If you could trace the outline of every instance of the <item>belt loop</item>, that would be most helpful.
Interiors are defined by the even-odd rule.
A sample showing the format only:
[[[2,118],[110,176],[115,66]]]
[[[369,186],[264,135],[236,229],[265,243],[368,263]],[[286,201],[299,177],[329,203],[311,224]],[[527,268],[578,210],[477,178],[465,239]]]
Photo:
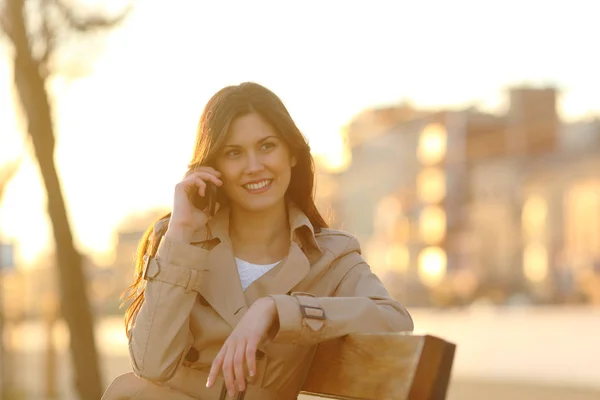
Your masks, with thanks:
[[[188,293],[194,289],[197,278],[198,271],[194,269],[191,269],[189,275],[188,281],[185,289],[185,293]]]

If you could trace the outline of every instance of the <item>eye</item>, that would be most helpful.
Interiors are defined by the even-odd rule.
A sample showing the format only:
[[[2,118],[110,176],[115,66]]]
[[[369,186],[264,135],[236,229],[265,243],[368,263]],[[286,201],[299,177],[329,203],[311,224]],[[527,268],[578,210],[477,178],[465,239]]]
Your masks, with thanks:
[[[276,146],[275,143],[271,142],[266,142],[262,144],[261,149],[262,150],[268,150]]]
[[[240,151],[235,149],[233,149],[225,152],[225,156],[230,158],[239,156],[240,155]]]

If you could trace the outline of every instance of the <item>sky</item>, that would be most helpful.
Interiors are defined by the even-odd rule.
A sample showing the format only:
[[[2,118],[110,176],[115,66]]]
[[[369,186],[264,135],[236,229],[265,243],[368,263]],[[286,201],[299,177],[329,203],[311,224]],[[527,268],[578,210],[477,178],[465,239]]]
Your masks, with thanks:
[[[464,107],[474,105],[490,110],[501,110],[505,105],[504,91],[513,84],[556,85],[561,91],[559,110],[565,119],[575,119],[600,113],[600,60],[595,53],[600,30],[597,20],[599,1],[474,1],[263,1],[251,2],[233,1],[139,0],[126,22],[101,41],[97,37],[87,45],[75,47],[58,64],[59,73],[50,81],[58,139],[56,159],[79,249],[107,263],[115,240],[114,230],[128,215],[159,207],[170,207],[173,187],[185,171],[191,153],[197,121],[207,99],[223,86],[251,80],[266,85],[281,97],[310,143],[315,155],[327,157],[333,165],[340,159],[343,148],[340,132],[353,117],[366,108],[409,100],[418,107]],[[45,196],[35,162],[28,156],[8,188],[0,210],[0,238],[15,244],[17,261],[26,266],[49,249],[49,222],[45,212]],[[4,41],[0,45],[0,165],[17,157],[26,145],[23,121],[18,120],[12,87],[11,52]],[[86,0],[92,5],[109,4],[109,0]]]

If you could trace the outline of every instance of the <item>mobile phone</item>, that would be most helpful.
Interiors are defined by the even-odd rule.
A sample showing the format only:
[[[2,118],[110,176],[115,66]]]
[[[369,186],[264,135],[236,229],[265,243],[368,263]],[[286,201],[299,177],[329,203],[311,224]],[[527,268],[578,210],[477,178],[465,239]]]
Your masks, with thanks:
[[[193,205],[201,210],[206,210],[208,214],[212,217],[216,213],[216,209],[218,193],[217,194],[218,188],[214,183],[210,182],[206,182],[207,185],[204,197],[200,196],[197,190],[193,192],[191,200]]]

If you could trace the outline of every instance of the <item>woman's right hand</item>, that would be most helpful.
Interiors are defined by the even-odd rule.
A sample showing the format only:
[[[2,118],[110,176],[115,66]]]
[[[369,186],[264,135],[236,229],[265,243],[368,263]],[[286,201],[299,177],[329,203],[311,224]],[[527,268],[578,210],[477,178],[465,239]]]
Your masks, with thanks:
[[[221,174],[213,168],[206,166],[202,166],[196,168],[188,173],[181,182],[176,185],[174,193],[173,207],[166,236],[178,241],[189,242],[193,234],[199,231],[204,231],[209,218],[205,211],[198,208],[193,204],[192,197],[198,194],[202,197],[206,196],[207,182],[211,182],[218,186],[222,186],[222,182],[219,178]]]

